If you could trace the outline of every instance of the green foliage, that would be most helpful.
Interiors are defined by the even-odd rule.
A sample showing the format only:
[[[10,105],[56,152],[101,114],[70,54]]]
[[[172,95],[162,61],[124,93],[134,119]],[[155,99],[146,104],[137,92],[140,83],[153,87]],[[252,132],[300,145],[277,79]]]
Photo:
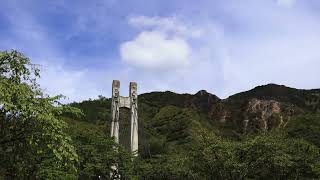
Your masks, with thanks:
[[[182,107],[185,100],[190,95],[186,94],[183,94],[181,95],[168,91],[164,92],[154,92],[146,94],[139,96],[139,101],[144,103],[151,107],[161,108],[167,105],[171,105],[179,107]]]
[[[320,159],[319,148],[303,140],[287,138],[285,134],[278,132],[263,133],[249,138],[243,142],[234,142],[222,139],[209,132],[200,132],[198,143],[195,144],[192,149],[189,162],[190,168],[195,177],[203,179],[316,179],[320,178]]]
[[[172,179],[190,179],[189,176],[189,171],[188,167],[186,163],[186,158],[184,155],[178,154],[173,155],[171,154],[172,155],[167,155],[157,156],[156,158],[146,159],[138,159],[136,160],[134,165],[134,169],[136,173],[136,177],[138,177],[138,179],[155,180]]]
[[[150,124],[151,127],[160,135],[165,137],[167,141],[171,142],[172,141],[180,141],[176,143],[182,143],[186,140],[189,135],[188,129],[189,130],[190,129],[191,121],[191,113],[190,113],[186,110],[181,109],[174,106],[167,106],[165,107],[160,109],[160,110],[155,116]]]
[[[313,143],[314,144],[319,147],[320,147],[320,114],[307,114],[305,115],[301,115],[297,117],[294,117],[288,124],[288,126],[286,130],[288,132],[289,136],[297,138],[302,138],[309,142]]]
[[[78,168],[79,172],[79,179],[89,179],[101,177],[102,178],[108,178],[111,172],[111,166],[114,164],[119,164],[119,170],[121,173],[122,177],[131,177],[131,156],[123,148],[119,146],[109,137],[105,134],[107,130],[104,125],[97,125],[90,123],[82,121],[77,121],[69,119],[65,119],[67,123],[68,121],[69,127],[67,130],[68,134],[70,134],[73,140],[73,143],[79,156],[79,164]]]
[[[245,168],[243,171],[246,177],[253,179],[257,178],[264,179],[316,179],[320,178],[320,159],[319,148],[303,140],[299,139],[286,138],[286,135],[280,132],[272,132],[270,133],[262,134],[258,136],[251,138],[243,144],[238,152],[238,155]]]
[[[100,95],[98,99],[84,101],[80,103],[71,103],[70,106],[79,109],[83,112],[83,116],[79,117],[76,117],[72,115],[67,113],[65,114],[64,115],[74,119],[83,120],[88,122],[92,122],[97,123],[104,124],[106,121],[111,119],[111,113],[110,108],[111,104],[111,100],[104,97]]]
[[[148,144],[142,144],[149,147],[149,156],[142,156],[134,161],[134,168],[135,176],[139,179],[184,179],[188,178],[188,170],[186,164],[187,156],[186,158],[187,144],[191,141],[192,131],[191,125],[195,114],[188,110],[169,105],[160,109],[151,120],[146,123],[144,128],[147,134],[144,138],[148,140]]]
[[[62,130],[66,127],[64,122],[59,119],[61,109],[56,103],[60,96],[54,97],[49,97],[43,94],[36,81],[39,76],[39,70],[35,65],[31,64],[30,60],[22,54],[16,51],[5,51],[0,53],[0,145],[0,176],[22,179],[27,178],[45,178],[56,177],[54,178],[65,177],[75,178],[76,170],[75,165],[78,161],[78,157],[73,146],[71,144],[71,138]]]
[[[189,156],[188,166],[190,167],[190,171],[192,172],[192,176],[196,179],[237,179],[241,177],[240,170],[241,164],[237,161],[236,152],[237,142],[232,142],[221,138],[210,132],[204,130],[200,130],[197,139],[192,146]]]

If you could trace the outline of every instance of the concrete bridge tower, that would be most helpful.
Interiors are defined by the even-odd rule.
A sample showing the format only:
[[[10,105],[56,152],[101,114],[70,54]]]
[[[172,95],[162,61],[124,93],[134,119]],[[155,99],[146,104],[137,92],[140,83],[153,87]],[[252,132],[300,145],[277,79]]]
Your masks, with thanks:
[[[123,107],[130,109],[131,132],[130,133],[130,147],[131,153],[135,156],[139,155],[138,154],[138,100],[137,87],[137,83],[133,82],[130,82],[129,91],[129,97],[124,97],[120,96],[120,81],[116,80],[113,80],[112,87],[112,103],[111,107],[112,115],[111,132],[111,136],[114,137],[116,142],[119,143],[119,127],[119,120],[120,108]]]

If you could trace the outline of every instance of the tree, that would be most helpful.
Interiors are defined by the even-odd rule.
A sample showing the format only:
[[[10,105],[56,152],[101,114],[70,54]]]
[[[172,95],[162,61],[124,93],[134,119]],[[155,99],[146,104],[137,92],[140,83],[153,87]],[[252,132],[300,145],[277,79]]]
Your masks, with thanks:
[[[13,50],[11,51],[4,51],[0,53],[0,147],[0,176],[22,179],[29,178],[43,178],[48,179],[55,178],[67,178],[72,179],[76,178],[76,165],[79,160],[74,147],[71,143],[71,139],[64,131],[66,124],[59,118],[61,113],[66,109],[59,105],[58,101],[61,96],[51,97],[43,93],[37,81],[40,76],[40,71],[38,67],[30,62],[28,58],[18,51]]]
[[[99,177],[104,179],[108,179],[112,171],[111,166],[115,164],[120,164],[119,169],[122,178],[131,176],[132,166],[131,157],[129,153],[115,143],[112,138],[106,135],[106,129],[105,125],[99,125],[83,121],[75,120],[69,118],[65,118],[65,121],[70,125],[67,131],[71,136],[78,155],[79,155],[79,162],[78,169],[79,179],[96,179]]]
[[[287,135],[283,132],[274,131],[267,133],[263,133],[255,137],[250,138],[242,145],[238,147],[237,154],[238,160],[242,165],[242,173],[243,177],[251,179],[320,179],[320,159],[319,148],[301,139],[287,138]]]
[[[193,177],[196,179],[238,179],[241,177],[240,168],[240,164],[237,160],[236,153],[236,148],[238,143],[226,140],[221,138],[210,132],[206,130],[200,130],[197,138],[193,145],[189,155],[189,162],[188,164]]]
[[[288,124],[288,125],[286,129],[290,137],[301,138],[316,145],[316,146],[320,147],[320,114],[304,114],[306,115],[301,115],[292,119]]]
[[[320,157],[319,148],[301,139],[288,138],[285,132],[274,131],[262,133],[255,136],[249,137],[242,142],[229,141],[221,138],[207,131],[203,131],[199,133],[198,141],[194,144],[189,156],[189,164],[191,174],[197,179],[320,179]]]

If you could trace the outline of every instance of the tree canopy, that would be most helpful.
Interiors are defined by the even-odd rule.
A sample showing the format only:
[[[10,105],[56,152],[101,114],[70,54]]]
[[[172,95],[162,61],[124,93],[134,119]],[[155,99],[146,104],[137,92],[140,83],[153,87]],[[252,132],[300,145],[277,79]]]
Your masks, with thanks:
[[[75,166],[78,162],[78,156],[69,136],[64,132],[66,124],[58,117],[64,109],[56,103],[61,96],[51,97],[44,94],[37,83],[37,79],[41,75],[38,67],[30,62],[30,60],[21,53],[13,50],[14,51],[5,51],[0,53],[0,126],[1,130],[0,135],[0,171],[3,176],[17,178],[30,178],[34,177],[43,178],[57,177],[61,176],[66,177],[75,177],[77,171]]]

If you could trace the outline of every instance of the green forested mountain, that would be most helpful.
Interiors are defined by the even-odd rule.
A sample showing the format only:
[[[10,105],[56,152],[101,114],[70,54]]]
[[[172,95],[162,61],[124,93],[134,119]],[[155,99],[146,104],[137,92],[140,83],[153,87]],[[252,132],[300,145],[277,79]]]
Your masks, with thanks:
[[[199,179],[203,177],[209,179],[280,179],[284,178],[292,179],[305,176],[304,171],[310,171],[310,178],[317,178],[320,159],[319,153],[320,121],[319,110],[320,90],[300,90],[273,84],[257,87],[249,91],[233,95],[226,99],[221,99],[203,90],[193,95],[189,94],[178,94],[171,92],[152,92],[139,95],[139,150],[140,158],[136,173],[145,179]],[[83,121],[98,126],[105,125],[107,133],[109,133],[111,99],[100,96],[98,99],[85,101],[71,104],[71,106],[79,108],[84,112],[84,117],[75,121]],[[313,157],[310,166],[298,165],[301,159],[294,160],[290,158],[301,158],[305,147],[310,150]],[[121,121],[130,121],[123,115]],[[121,109],[119,113],[124,114],[126,109]],[[191,157],[196,159],[190,163]],[[252,167],[251,163],[259,163]],[[303,169],[298,171],[295,166]],[[270,162],[270,158],[276,158]],[[218,153],[217,155],[209,153]]]
[[[39,69],[24,55],[16,51],[5,51],[0,54],[0,179],[110,179],[113,165],[117,164],[122,179],[274,179],[320,179],[320,90],[301,90],[273,84],[257,87],[248,91],[233,95],[226,99],[221,99],[214,95],[202,90],[195,94],[177,94],[169,91],[140,94],[138,100],[139,110],[139,154],[138,158],[133,158],[128,151],[129,133],[129,114],[128,109],[120,109],[120,145],[116,144],[110,136],[110,127],[111,117],[110,113],[111,99],[101,96],[96,99],[63,105],[58,102],[61,96],[51,97],[42,92],[37,81],[40,75]]]

